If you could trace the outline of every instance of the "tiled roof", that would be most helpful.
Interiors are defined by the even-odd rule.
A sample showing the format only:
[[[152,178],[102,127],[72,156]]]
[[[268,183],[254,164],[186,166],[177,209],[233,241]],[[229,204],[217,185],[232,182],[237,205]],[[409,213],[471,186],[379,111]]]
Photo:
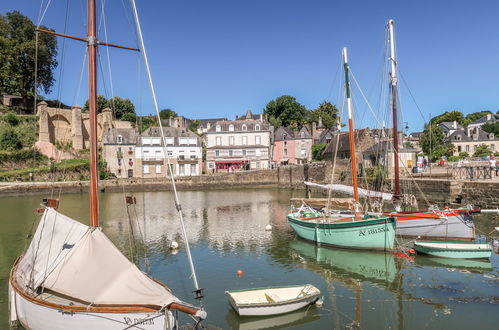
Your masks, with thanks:
[[[304,135],[303,139],[308,139],[312,138],[312,137],[305,125],[298,131],[294,132],[291,128],[282,126],[278,128],[277,128],[274,133],[274,139],[275,141],[279,141],[297,139],[302,139],[301,134],[303,131]],[[283,135],[286,134],[286,136]]]
[[[170,127],[163,127],[163,130],[165,137],[197,137],[199,136],[186,128]],[[159,127],[150,127],[140,134],[141,137],[161,137],[161,135]]]
[[[247,131],[255,131],[255,126],[260,124],[260,131],[265,131],[269,130],[269,124],[258,120],[234,120],[232,121],[217,121],[214,125],[213,123],[211,127],[208,131],[208,133],[213,133],[217,132],[216,130],[216,126],[220,125],[221,129],[221,132],[229,132],[229,126],[232,125],[234,126],[234,132],[242,132],[243,125],[246,125]]]

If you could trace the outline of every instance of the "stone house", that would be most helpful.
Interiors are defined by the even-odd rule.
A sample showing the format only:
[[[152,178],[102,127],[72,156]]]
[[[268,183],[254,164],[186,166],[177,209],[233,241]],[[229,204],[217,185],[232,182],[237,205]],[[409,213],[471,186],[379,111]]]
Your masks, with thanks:
[[[170,164],[170,169],[168,172],[176,176],[189,176],[200,175],[202,171],[202,143],[200,137],[186,128],[170,127],[164,127],[163,130],[165,136],[166,148],[166,154],[159,127],[150,127],[139,136],[135,150],[136,172],[136,177],[150,178],[163,177],[167,175],[168,164]]]
[[[311,151],[313,140],[312,135],[304,125],[301,130],[293,131],[290,127],[280,127],[275,130],[273,142],[272,163],[283,165],[289,165],[302,164],[310,162],[312,158]]]
[[[323,154],[323,160],[333,160],[336,153],[339,159],[348,159],[351,157],[350,146],[349,132],[335,132],[332,137],[331,141],[326,148]],[[373,146],[377,142],[379,141],[379,137],[372,132],[368,127],[363,129],[358,129],[354,130],[354,136],[356,151],[357,153],[362,152]]]
[[[472,123],[468,125],[468,128],[473,128],[471,129],[477,128],[481,128],[484,124],[491,123],[495,123],[499,121],[499,114],[488,114],[478,119]]]
[[[254,119],[253,115],[249,112],[248,116],[244,120],[218,121],[205,133],[207,170],[210,172],[225,171],[232,171],[244,169],[256,169],[269,168],[271,151],[271,127],[267,121],[260,119]]]
[[[108,128],[108,130],[104,133],[102,141],[103,148],[102,149],[103,157],[107,164],[108,171],[114,174],[118,178],[130,178],[136,176],[135,165],[135,150],[138,140],[138,131],[134,128]]]
[[[477,149],[479,145],[485,145],[493,152],[499,151],[499,138],[492,133],[488,133],[484,131],[477,125],[470,127],[469,125],[466,130],[459,130],[454,132],[447,137],[444,142],[453,144],[455,146],[453,155],[459,155],[460,152],[467,152],[471,156]]]
[[[393,140],[385,140],[376,143],[362,152],[365,167],[371,167],[381,165],[385,166],[387,168],[394,168],[394,161]],[[398,161],[400,169],[410,169],[417,164],[417,154],[422,150],[412,147],[410,148],[399,145],[399,152]]]
[[[197,133],[199,134],[203,134],[207,132],[216,122],[221,121],[225,121],[228,119],[226,118],[210,118],[206,119],[193,119],[195,122],[195,120],[199,120],[199,124],[197,128]]]
[[[442,122],[437,125],[444,131],[445,136],[448,136],[456,131],[462,130],[464,129],[461,125],[456,122],[458,121],[455,121],[451,122]]]

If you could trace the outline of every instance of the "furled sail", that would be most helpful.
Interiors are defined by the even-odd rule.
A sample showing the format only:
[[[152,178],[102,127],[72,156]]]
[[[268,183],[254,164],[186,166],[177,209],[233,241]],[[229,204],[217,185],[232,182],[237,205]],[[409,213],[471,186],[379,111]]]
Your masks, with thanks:
[[[304,183],[308,186],[327,190],[330,189],[333,191],[342,192],[348,194],[353,195],[353,187],[351,186],[339,184],[321,184],[310,182],[305,181]],[[393,195],[389,193],[380,192],[359,188],[358,190],[359,196],[369,198],[381,198],[386,201],[392,201]]]

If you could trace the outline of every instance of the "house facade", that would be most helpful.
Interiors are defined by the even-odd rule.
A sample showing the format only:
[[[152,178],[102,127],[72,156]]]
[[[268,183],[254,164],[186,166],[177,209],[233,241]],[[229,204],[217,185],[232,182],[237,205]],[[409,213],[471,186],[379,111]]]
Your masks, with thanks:
[[[262,169],[269,168],[271,157],[271,130],[267,121],[250,118],[242,120],[224,121],[218,121],[205,133],[206,153],[206,164],[208,172],[216,172],[225,171],[230,172],[245,169]]]
[[[272,163],[280,165],[287,165],[304,164],[310,162],[312,158],[311,151],[313,141],[313,137],[304,125],[300,131],[294,131],[290,128],[281,126],[275,130],[274,134],[272,158]]]
[[[477,125],[470,127],[469,125],[466,130],[459,130],[454,132],[448,136],[445,140],[446,143],[450,143],[454,145],[454,150],[453,155],[458,155],[462,152],[467,152],[471,157],[480,145],[485,145],[493,152],[499,151],[499,138],[492,133],[488,133],[484,131]]]
[[[164,177],[170,173],[176,176],[189,176],[200,175],[202,171],[202,145],[201,138],[186,128],[172,127],[164,127],[163,130],[165,137],[167,155],[165,155],[165,147],[163,143],[159,127],[152,127],[141,133],[138,139],[135,153],[136,157],[136,176],[146,178]],[[168,171],[168,163],[171,167]]]
[[[135,150],[137,143],[138,133],[135,128],[110,128],[103,134],[102,143],[102,149],[103,157],[107,164],[107,170],[112,173],[118,178],[130,178],[136,176],[135,165]]]
[[[472,128],[472,129],[476,128],[480,128],[485,124],[493,124],[497,122],[499,122],[499,114],[488,114],[480,118],[472,123],[468,125],[468,128]]]

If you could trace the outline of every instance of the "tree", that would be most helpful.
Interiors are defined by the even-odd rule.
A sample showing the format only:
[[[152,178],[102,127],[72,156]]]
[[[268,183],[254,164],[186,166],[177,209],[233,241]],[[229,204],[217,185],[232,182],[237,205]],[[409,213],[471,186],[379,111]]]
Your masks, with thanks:
[[[127,112],[129,113],[125,113],[120,119],[124,121],[128,121],[134,124],[135,124],[137,116],[136,115],[134,112]]]
[[[264,114],[268,116],[270,123],[279,123],[284,126],[289,126],[294,123],[297,127],[301,127],[304,123],[308,122],[310,113],[303,105],[296,101],[294,97],[286,95],[283,95],[269,102],[266,106],[264,110]]]
[[[0,150],[2,150],[13,151],[22,149],[22,143],[17,133],[11,128],[6,128],[0,135]]]
[[[195,133],[197,133],[197,129],[200,123],[200,120],[195,120],[191,122],[189,126],[189,130],[190,130]]]
[[[486,132],[491,133],[492,133],[497,137],[499,137],[499,122],[494,122],[496,123],[485,123],[487,124],[482,125],[481,129]]]
[[[108,107],[108,100],[102,95],[98,94],[97,97],[97,113],[103,112],[102,111],[102,110]],[[82,110],[85,112],[89,111],[89,105],[88,98]]]
[[[164,109],[159,112],[159,115],[162,120],[166,120],[172,117],[176,117],[177,115],[178,114],[174,111],[170,109]]]
[[[487,115],[493,113],[489,110],[485,110],[483,111],[475,112],[467,115],[465,118],[465,119],[471,123]]]
[[[34,90],[35,84],[34,71],[36,59],[36,49],[35,26],[31,20],[17,11],[7,12],[6,16],[0,15],[0,93],[18,94],[22,97],[24,107],[28,105],[29,92]],[[55,36],[47,33],[39,33],[38,40],[37,85],[46,93],[50,93],[54,80],[53,72],[57,65],[57,41]]]
[[[425,155],[434,154],[435,150],[438,146],[444,146],[444,141],[445,135],[443,131],[437,124],[432,122],[431,128],[429,124],[425,125],[425,128],[420,138],[420,144]],[[431,144],[431,149],[430,147]]]
[[[328,144],[324,143],[325,144],[316,144],[312,145],[312,159],[316,161],[320,161],[323,160],[323,154]]]
[[[122,120],[127,120],[122,117],[127,114],[134,114],[135,116],[135,109],[134,105],[131,101],[130,99],[125,99],[118,96],[115,96],[107,101],[107,106],[112,109],[114,113],[116,118]],[[127,116],[127,118],[132,118],[131,116]]]
[[[318,108],[311,112],[311,122],[318,122],[320,117],[325,128],[332,129],[338,124],[338,110],[336,106],[329,102],[324,101],[324,102],[320,104]]]
[[[469,157],[469,153],[464,151],[465,152],[460,152],[458,156],[459,159],[464,159]]]
[[[478,146],[477,147],[473,155],[473,157],[484,157],[492,155],[493,153],[488,147],[487,145],[483,144],[482,144]]]
[[[453,110],[455,111],[446,112],[433,118],[432,118],[431,122],[436,125],[443,122],[451,122],[456,121],[460,124],[462,125],[464,120],[464,116],[463,113],[457,110]]]

